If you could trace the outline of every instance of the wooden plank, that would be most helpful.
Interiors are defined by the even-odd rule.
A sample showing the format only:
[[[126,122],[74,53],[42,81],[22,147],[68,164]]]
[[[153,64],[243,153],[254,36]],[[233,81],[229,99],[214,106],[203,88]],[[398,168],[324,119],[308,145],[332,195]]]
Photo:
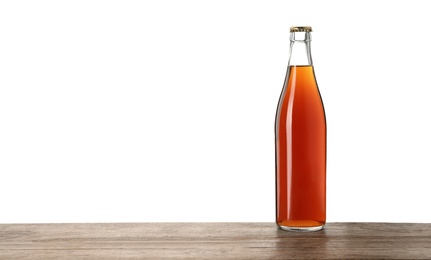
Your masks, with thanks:
[[[127,223],[101,224],[0,224],[0,259],[117,259],[121,258],[136,259],[294,259],[314,258],[325,259],[366,259],[379,258],[402,259],[431,259],[431,224],[361,223],[329,223],[323,231],[307,233],[295,233],[278,230],[274,223]]]

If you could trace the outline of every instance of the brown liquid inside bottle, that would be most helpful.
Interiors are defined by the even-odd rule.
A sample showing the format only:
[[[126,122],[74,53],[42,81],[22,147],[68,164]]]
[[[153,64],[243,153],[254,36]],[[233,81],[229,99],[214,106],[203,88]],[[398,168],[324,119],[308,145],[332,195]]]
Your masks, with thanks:
[[[289,66],[288,75],[278,107],[276,121],[276,191],[277,205],[276,222],[280,227],[303,228],[324,226],[326,219],[326,124],[324,108],[315,78],[313,66]]]

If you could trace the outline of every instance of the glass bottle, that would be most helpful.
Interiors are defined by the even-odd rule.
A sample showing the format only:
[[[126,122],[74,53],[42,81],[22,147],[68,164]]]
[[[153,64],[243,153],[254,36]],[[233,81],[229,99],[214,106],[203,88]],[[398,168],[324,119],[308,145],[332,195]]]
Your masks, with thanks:
[[[292,231],[316,231],[322,229],[326,221],[326,122],[324,108],[315,77],[310,47],[312,27],[290,27],[290,56],[285,80],[277,109],[275,124],[276,168],[276,223],[280,229]]]

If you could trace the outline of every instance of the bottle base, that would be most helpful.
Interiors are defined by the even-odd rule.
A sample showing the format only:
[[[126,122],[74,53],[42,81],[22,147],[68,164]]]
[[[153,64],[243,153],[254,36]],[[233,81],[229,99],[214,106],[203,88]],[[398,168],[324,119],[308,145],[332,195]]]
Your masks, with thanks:
[[[279,228],[285,231],[296,232],[312,232],[322,230],[324,227],[324,225],[319,226],[307,227],[298,227],[284,226],[278,225]]]
[[[284,220],[277,223],[278,227],[283,230],[287,231],[300,232],[306,232],[317,231],[322,230],[325,224],[325,222],[324,221],[304,220]]]

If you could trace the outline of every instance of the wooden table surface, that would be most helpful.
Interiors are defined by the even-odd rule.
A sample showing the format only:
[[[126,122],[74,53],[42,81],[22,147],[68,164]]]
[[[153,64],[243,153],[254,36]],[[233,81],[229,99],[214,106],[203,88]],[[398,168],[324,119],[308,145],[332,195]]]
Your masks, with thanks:
[[[323,231],[304,233],[287,232],[277,229],[274,223],[117,223],[113,224],[0,224],[0,259],[164,259],[317,259],[431,259],[431,224],[359,223],[328,223]]]

